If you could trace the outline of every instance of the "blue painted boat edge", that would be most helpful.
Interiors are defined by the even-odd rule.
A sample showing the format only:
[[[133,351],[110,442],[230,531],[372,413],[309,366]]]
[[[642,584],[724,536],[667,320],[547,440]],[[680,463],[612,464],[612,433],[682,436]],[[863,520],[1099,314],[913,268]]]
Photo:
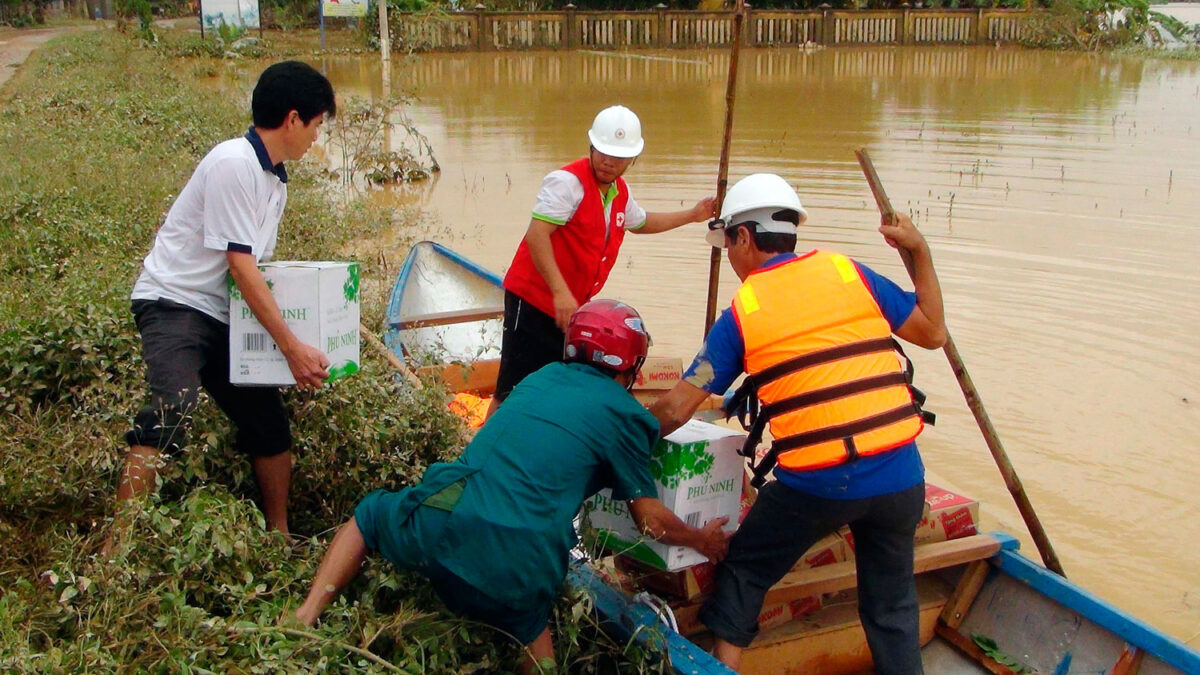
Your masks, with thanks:
[[[434,249],[443,255],[485,279],[498,287],[502,287],[503,282],[500,276],[475,262],[448,248],[436,242],[428,242],[433,244]]]
[[[436,247],[436,242],[423,240],[413,245],[399,271],[390,296],[384,324],[385,344],[395,353],[398,358],[404,359],[402,345],[397,342],[398,332],[392,325],[398,320],[399,310],[408,278],[415,261],[418,251],[422,244],[430,244]]]
[[[997,556],[1000,570],[1084,617],[1165,663],[1186,673],[1200,673],[1200,653],[1180,641],[1161,632],[1064,578],[1026,558],[1014,549],[1004,549]]]
[[[678,633],[662,626],[654,612],[646,606],[630,602],[622,593],[609,586],[586,564],[578,563],[573,565],[568,574],[568,580],[573,586],[585,590],[591,597],[597,613],[606,632],[621,640],[636,639],[651,651],[667,651],[673,671],[693,675],[736,675],[736,673]]]
[[[436,241],[422,240],[413,245],[400,268],[389,299],[384,325],[385,343],[399,358],[404,359],[403,348],[397,339],[399,332],[392,326],[400,320],[399,314],[410,273],[418,255],[418,251],[423,245],[427,245],[435,252],[473,273],[499,288],[503,287],[502,277]]]

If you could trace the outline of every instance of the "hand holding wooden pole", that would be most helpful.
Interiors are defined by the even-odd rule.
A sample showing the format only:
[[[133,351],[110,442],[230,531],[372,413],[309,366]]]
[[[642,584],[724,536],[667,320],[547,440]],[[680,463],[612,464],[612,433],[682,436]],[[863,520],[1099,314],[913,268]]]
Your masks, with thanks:
[[[947,332],[947,339],[943,349],[976,422],[1044,562],[1047,568],[1066,578],[1063,569],[1043,527],[1030,502],[1019,478],[1000,441],[952,338]],[[855,153],[877,203],[878,209],[884,218],[894,223],[896,214],[869,157],[864,149],[858,149]],[[911,254],[901,247],[899,252],[910,277],[915,280],[915,271]]]

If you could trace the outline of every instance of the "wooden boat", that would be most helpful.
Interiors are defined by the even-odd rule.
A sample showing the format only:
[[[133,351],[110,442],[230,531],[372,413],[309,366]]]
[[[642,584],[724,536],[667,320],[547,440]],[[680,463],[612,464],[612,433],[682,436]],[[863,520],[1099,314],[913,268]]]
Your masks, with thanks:
[[[424,374],[433,374],[444,380],[451,391],[486,397],[494,392],[499,361],[504,295],[501,277],[443,245],[423,240],[412,248],[400,270],[391,294],[386,315],[385,344],[400,359]],[[633,394],[645,404],[670,387],[672,379],[656,377],[673,373],[676,380],[682,368],[682,360],[651,356],[643,367],[641,379],[634,385]],[[700,407],[703,413],[720,408],[721,397],[713,397]]]
[[[487,395],[493,391],[498,364],[502,326],[504,290],[499,276],[441,244],[423,240],[414,246],[401,267],[389,301],[386,316],[385,343],[398,357],[412,365],[440,369],[452,390]]]
[[[1002,534],[980,534],[919,546],[915,554],[925,671],[933,675],[1030,672],[1060,675],[1087,673],[1163,675],[1182,673],[1200,675],[1200,653],[1020,555],[1017,540]],[[388,309],[388,344],[403,358],[440,353],[443,363],[437,365],[451,390],[489,393],[494,384],[503,296],[499,277],[437,243],[422,242],[413,249],[400,272]],[[838,593],[845,599],[760,634],[743,656],[742,673],[836,675],[871,671],[871,658],[852,597],[856,582],[853,560],[791,572],[767,594],[767,605]],[[711,640],[694,619],[698,602],[675,608],[668,622],[683,628],[686,635],[663,625],[663,611],[656,611],[609,584],[588,564],[573,564],[569,582],[588,591],[605,628],[621,639],[634,639],[667,656],[673,672],[700,675],[731,672],[705,651]],[[634,390],[645,400],[655,392]],[[718,407],[721,399],[714,396],[707,407]]]
[[[924,669],[929,675],[1020,672],[1062,675],[1070,673],[1143,674],[1200,673],[1199,653],[1021,555],[1016,540],[1004,534],[982,534],[918,547],[915,557],[919,597]],[[808,673],[822,675],[870,672],[872,664],[854,602],[833,605],[760,634],[744,654],[740,673],[749,674]],[[660,623],[660,614],[605,583],[591,567],[580,565],[572,567],[571,582],[589,590],[607,629],[623,639],[638,639],[668,654],[673,672],[700,675],[732,672],[706,653],[711,638],[702,632],[685,637]],[[850,561],[790,573],[768,593],[766,603],[846,591],[855,587],[854,562]],[[676,616],[678,624],[688,623],[686,617]]]

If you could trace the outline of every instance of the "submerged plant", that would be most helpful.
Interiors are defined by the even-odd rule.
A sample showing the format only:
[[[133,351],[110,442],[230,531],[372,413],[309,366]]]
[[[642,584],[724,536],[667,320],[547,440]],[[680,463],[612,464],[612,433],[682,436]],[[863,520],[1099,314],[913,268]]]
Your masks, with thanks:
[[[339,167],[329,173],[349,187],[361,180],[373,184],[410,183],[428,179],[440,170],[429,141],[414,125],[404,111],[407,101],[401,97],[380,101],[369,101],[355,96],[342,104],[340,112],[328,126],[329,143],[339,158]]]

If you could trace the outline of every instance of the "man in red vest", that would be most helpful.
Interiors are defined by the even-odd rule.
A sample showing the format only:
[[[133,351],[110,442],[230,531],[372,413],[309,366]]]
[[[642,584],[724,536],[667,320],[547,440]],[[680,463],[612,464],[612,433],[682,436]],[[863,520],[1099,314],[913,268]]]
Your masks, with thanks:
[[[736,670],[743,650],[758,633],[757,619],[765,594],[815,541],[847,524],[855,537],[859,612],[878,674],[910,675],[922,672],[919,636],[919,610],[913,573],[913,538],[924,507],[924,469],[914,440],[929,419],[919,406],[924,397],[911,386],[911,370],[893,335],[921,347],[938,348],[946,339],[941,292],[926,241],[906,216],[878,228],[888,244],[912,254],[916,294],[907,292],[861,264],[834,252],[815,250],[796,255],[797,228],[808,216],[794,190],[777,174],[753,174],[731,187],[708,243],[727,248],[729,261],[742,283],[731,305],[713,326],[702,349],[680,383],[651,407],[664,435],[676,429],[712,393],[723,393],[743,371],[748,376],[726,408],[745,411],[753,420],[745,453],[752,454],[768,422],[773,446],[754,472],[759,486],[773,466],[775,480],[763,485],[752,508],[732,539],[727,559],[718,567],[716,588],[698,617],[715,634],[715,656]]]
[[[648,213],[633,199],[623,176],[644,148],[640,120],[630,109],[618,105],[606,108],[597,115],[588,134],[591,146],[588,155],[545,176],[526,234],[505,277],[505,316],[495,402],[500,403],[523,378],[547,364],[562,360],[564,330],[574,310],[600,292],[613,266],[626,230],[644,234],[664,232],[691,222],[707,221],[713,214],[714,198],[706,197],[687,210],[665,213]]]

